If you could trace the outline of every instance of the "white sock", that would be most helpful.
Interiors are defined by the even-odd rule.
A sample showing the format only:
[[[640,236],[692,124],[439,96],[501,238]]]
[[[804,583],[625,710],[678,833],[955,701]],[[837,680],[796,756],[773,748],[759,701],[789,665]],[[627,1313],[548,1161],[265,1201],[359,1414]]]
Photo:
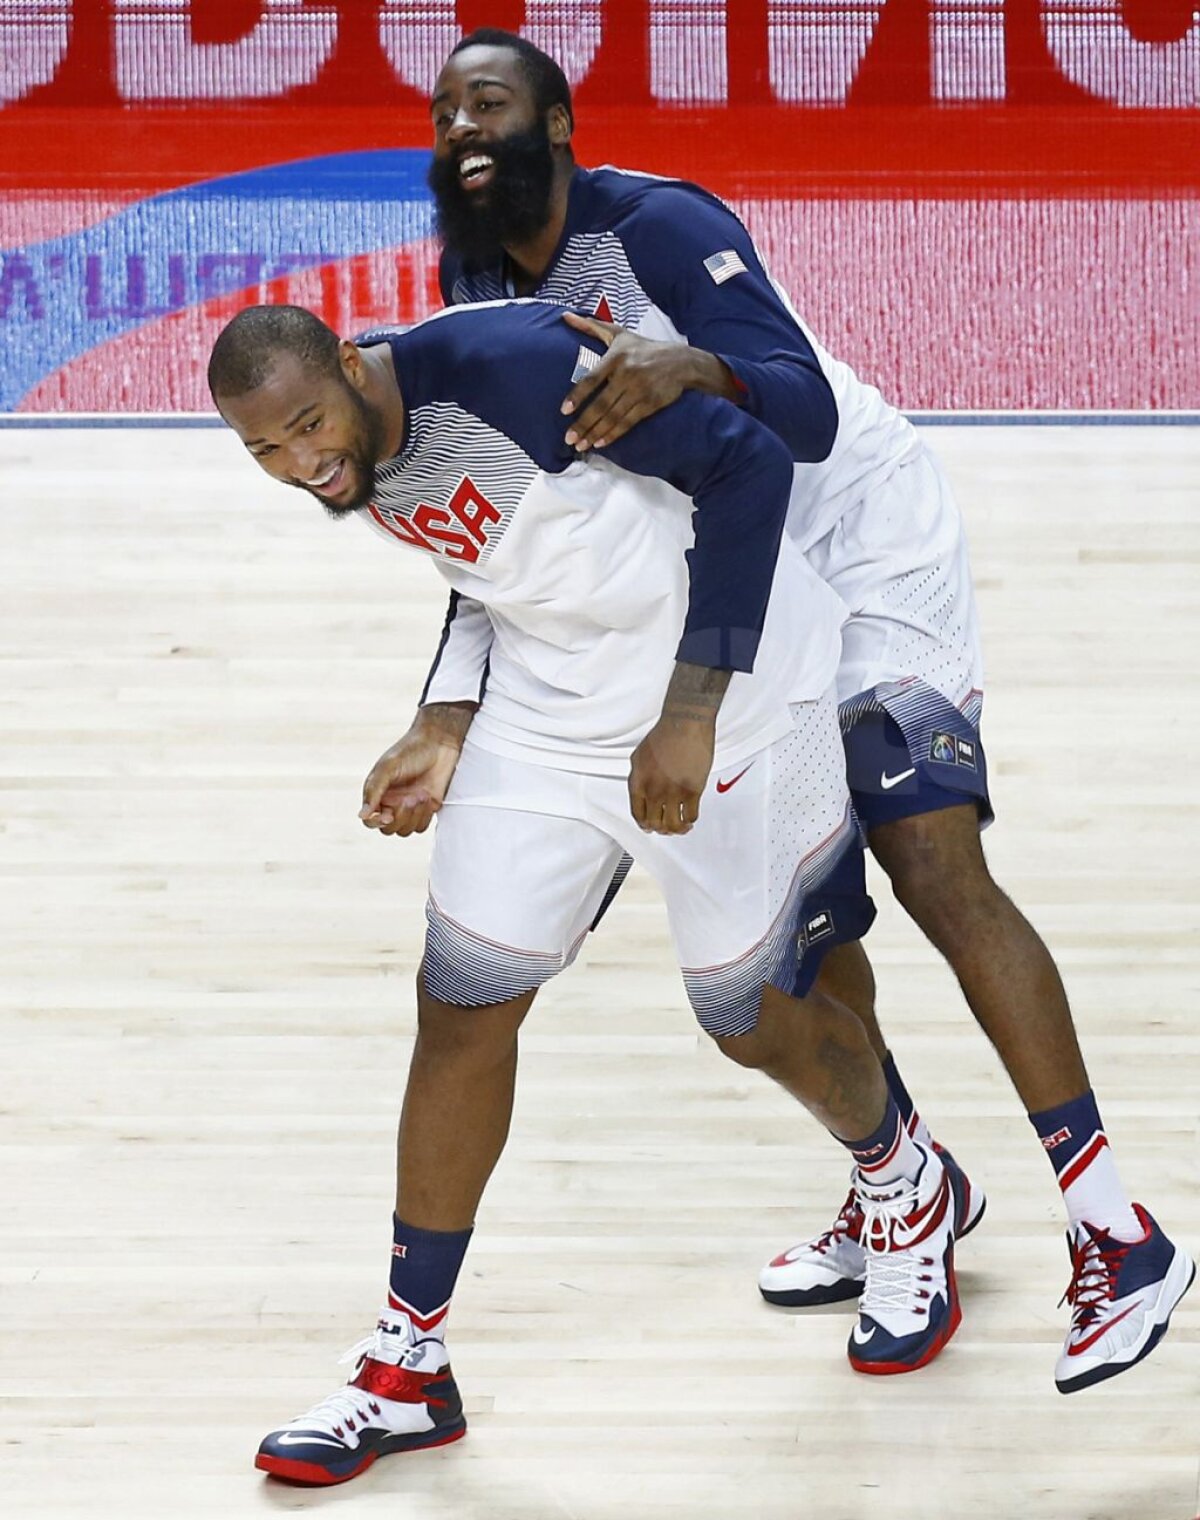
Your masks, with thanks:
[[[1102,1131],[1096,1133],[1085,1149],[1064,1170],[1058,1178],[1072,1227],[1085,1223],[1106,1231],[1120,1240],[1128,1242],[1141,1241],[1145,1232],[1132,1207],[1119,1177],[1107,1138]]]

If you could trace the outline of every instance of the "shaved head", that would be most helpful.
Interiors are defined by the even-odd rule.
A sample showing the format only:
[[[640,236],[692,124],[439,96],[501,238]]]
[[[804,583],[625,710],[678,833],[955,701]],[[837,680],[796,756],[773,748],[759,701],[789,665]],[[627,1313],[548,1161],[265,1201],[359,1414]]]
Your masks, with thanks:
[[[290,305],[254,305],[239,312],[220,333],[212,349],[207,374],[209,389],[215,400],[221,397],[239,397],[256,390],[264,384],[282,354],[289,354],[317,375],[335,375],[340,372],[339,337],[318,317],[304,308]]]

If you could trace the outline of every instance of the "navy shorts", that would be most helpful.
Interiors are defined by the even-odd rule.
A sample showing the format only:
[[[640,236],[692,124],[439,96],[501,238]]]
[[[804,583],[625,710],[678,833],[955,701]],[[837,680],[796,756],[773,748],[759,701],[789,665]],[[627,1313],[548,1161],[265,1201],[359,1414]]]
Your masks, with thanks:
[[[979,735],[978,711],[963,711],[924,683],[912,682],[902,687],[882,687],[841,704],[840,714],[847,759],[848,784],[862,828],[867,834],[878,825],[973,802],[983,828],[995,817],[988,791],[986,759]]]
[[[864,853],[857,835],[824,878],[804,896],[795,925],[796,972],[791,994],[800,999],[811,990],[827,952],[835,946],[863,938],[876,917],[876,908],[867,891]]]

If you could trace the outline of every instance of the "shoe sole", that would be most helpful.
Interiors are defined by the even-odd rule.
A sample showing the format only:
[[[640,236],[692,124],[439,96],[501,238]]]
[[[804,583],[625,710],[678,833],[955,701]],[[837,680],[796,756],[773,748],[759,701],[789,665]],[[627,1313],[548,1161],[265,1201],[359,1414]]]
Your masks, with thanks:
[[[834,1284],[803,1290],[771,1290],[760,1287],[759,1291],[763,1299],[773,1306],[791,1308],[817,1307],[857,1299],[863,1291],[864,1281],[858,1278],[845,1278]]]
[[[950,1311],[946,1324],[942,1332],[920,1355],[914,1362],[872,1362],[861,1360],[855,1356],[852,1349],[848,1349],[848,1360],[853,1370],[869,1375],[886,1376],[903,1374],[919,1370],[929,1364],[946,1346],[961,1324],[962,1314],[955,1273],[952,1243],[947,1270],[948,1299]]]
[[[865,1286],[863,1278],[850,1278],[832,1285],[792,1290],[759,1288],[761,1297],[768,1303],[776,1307],[793,1308],[820,1307],[859,1298]],[[983,1219],[987,1205],[986,1195],[980,1190],[972,1187],[968,1179],[960,1172],[967,1189],[967,1200],[964,1212],[968,1218],[961,1229],[956,1231],[955,1244],[967,1237]],[[979,1205],[971,1212],[977,1199]]]
[[[347,1482],[363,1473],[379,1458],[406,1452],[434,1449],[460,1440],[467,1432],[465,1419],[456,1427],[443,1427],[421,1434],[394,1438],[395,1443],[367,1453],[357,1465],[344,1474],[333,1474],[318,1464],[278,1457],[260,1452],[255,1456],[255,1468],[278,1480],[295,1485],[309,1487],[335,1486]]]
[[[967,1218],[961,1229],[956,1231],[955,1239],[956,1244],[971,1234],[986,1214],[987,1199],[981,1190],[975,1189],[967,1180],[968,1197]],[[978,1204],[973,1213],[970,1212],[977,1198]]]
[[[1112,1359],[1073,1378],[1055,1380],[1059,1393],[1069,1394],[1094,1385],[1129,1370],[1153,1351],[1168,1329],[1171,1315],[1196,1278],[1196,1265],[1181,1248],[1176,1248],[1171,1264],[1164,1278],[1153,1318],[1149,1322],[1140,1341],[1129,1347],[1121,1357]]]

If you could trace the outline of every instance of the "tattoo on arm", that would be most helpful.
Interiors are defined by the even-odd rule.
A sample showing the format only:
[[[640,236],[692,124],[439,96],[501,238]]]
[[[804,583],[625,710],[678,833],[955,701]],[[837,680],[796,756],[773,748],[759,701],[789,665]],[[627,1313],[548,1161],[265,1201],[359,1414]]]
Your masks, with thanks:
[[[462,746],[479,704],[471,702],[428,703],[418,709],[417,721],[422,727],[432,730],[437,738],[446,742]]]
[[[675,666],[667,691],[662,710],[663,717],[678,721],[715,721],[731,677],[732,671],[678,662]]]

